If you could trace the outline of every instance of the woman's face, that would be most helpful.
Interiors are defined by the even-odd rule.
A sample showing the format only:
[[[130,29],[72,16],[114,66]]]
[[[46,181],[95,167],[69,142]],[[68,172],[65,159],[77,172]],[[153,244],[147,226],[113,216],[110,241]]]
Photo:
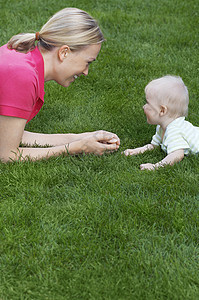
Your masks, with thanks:
[[[54,69],[54,74],[53,79],[59,84],[65,87],[68,87],[75,79],[81,75],[85,75],[86,76],[88,74],[89,64],[96,60],[98,54],[101,48],[101,44],[94,44],[86,47],[81,50],[77,51],[72,51],[68,48],[66,47],[62,47],[63,49],[60,48],[58,55],[59,55],[59,62]]]

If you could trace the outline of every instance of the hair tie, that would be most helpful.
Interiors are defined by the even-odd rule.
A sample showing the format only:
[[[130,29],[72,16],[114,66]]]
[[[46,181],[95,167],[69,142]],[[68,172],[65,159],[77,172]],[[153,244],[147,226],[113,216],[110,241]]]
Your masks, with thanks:
[[[39,32],[36,32],[35,36],[35,40],[38,41],[40,40],[40,36]]]

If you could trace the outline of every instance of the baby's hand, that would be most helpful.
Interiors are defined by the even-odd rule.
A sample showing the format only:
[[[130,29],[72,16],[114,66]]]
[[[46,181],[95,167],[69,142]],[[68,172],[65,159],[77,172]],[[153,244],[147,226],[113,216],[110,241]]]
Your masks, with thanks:
[[[151,163],[147,163],[145,164],[141,164],[140,167],[141,170],[155,170],[155,165]]]
[[[127,149],[121,153],[123,154],[127,155],[125,156],[135,155],[139,153],[137,149]]]

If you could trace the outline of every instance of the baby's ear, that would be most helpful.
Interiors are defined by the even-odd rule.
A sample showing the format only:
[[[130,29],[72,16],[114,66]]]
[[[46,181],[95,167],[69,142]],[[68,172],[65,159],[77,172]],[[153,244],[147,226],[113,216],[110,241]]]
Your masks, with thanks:
[[[160,108],[160,116],[164,116],[167,112],[168,110],[167,106],[161,105]]]

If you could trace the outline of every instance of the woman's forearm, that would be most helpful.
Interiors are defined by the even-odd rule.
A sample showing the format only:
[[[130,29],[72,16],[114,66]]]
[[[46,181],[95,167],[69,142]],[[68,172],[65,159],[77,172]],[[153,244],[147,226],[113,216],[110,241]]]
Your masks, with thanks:
[[[82,148],[81,141],[76,141],[66,145],[44,148],[33,148],[19,147],[16,151],[12,151],[9,156],[8,155],[7,161],[14,161],[18,160],[23,161],[29,159],[33,160],[33,161],[51,157],[53,156],[55,157],[60,155],[64,153],[65,154],[78,154],[82,153]]]
[[[22,144],[31,146],[32,145],[44,146],[47,145],[52,146],[56,146],[65,145],[82,139],[86,137],[90,134],[89,132],[77,134],[70,133],[66,134],[50,134],[34,133],[26,131],[25,130],[22,139]]]

